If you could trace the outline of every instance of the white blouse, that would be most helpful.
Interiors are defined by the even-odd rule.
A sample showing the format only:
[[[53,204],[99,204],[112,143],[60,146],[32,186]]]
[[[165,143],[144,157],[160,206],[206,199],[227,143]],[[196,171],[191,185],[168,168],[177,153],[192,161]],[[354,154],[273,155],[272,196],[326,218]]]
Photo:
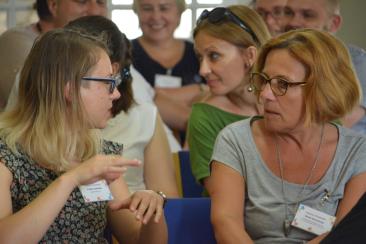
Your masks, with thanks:
[[[141,103],[143,104],[134,105],[130,109],[128,113],[122,112],[115,117],[109,120],[107,127],[102,130],[102,136],[104,139],[123,144],[124,147],[122,155],[126,158],[131,159],[138,159],[143,163],[138,167],[129,167],[127,171],[124,175],[127,184],[131,192],[146,189],[143,173],[144,163],[144,152],[146,147],[150,142],[155,130],[156,124],[157,109],[154,105],[147,103]]]

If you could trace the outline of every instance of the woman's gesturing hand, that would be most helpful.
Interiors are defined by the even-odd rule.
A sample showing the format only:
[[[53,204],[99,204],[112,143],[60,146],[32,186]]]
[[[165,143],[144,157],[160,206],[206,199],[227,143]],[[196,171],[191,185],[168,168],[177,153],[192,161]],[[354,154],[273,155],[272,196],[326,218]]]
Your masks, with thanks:
[[[81,163],[76,167],[66,173],[72,175],[72,179],[75,180],[75,186],[94,183],[99,180],[105,179],[109,183],[115,180],[121,176],[121,174],[127,170],[127,166],[131,166],[135,167],[140,165],[142,163],[136,159],[132,160],[129,160],[117,155],[97,155]]]
[[[147,224],[154,214],[154,222],[158,223],[163,213],[163,208],[165,199],[161,195],[154,191],[150,190],[142,190],[136,192],[126,199],[122,201],[111,201],[108,206],[113,210],[128,209],[136,215],[136,219],[140,220],[143,224]]]

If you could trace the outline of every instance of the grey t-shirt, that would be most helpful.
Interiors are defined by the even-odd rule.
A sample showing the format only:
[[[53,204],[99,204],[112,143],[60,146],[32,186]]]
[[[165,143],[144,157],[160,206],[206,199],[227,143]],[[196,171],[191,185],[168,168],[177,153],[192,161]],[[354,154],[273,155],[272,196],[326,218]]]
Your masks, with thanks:
[[[282,184],[281,179],[272,173],[263,160],[258,150],[254,141],[250,125],[254,118],[234,122],[222,130],[216,140],[212,159],[227,165],[242,175],[246,183],[246,187],[244,219],[247,232],[256,243],[301,243],[305,241],[313,239],[315,235],[296,228],[292,227],[288,237],[284,236],[285,204],[284,197],[282,191]],[[303,191],[303,185],[286,182],[284,182],[286,198],[288,205],[288,213],[291,222],[295,214],[298,201],[308,206],[331,215],[335,215],[339,201],[343,197],[345,184],[354,176],[366,171],[366,137],[353,131],[334,124],[338,129],[339,135],[339,139],[335,155],[331,165],[322,179],[316,184],[306,186]],[[331,193],[330,199],[321,205],[321,200],[325,195],[325,190]],[[300,197],[297,195],[302,192]]]

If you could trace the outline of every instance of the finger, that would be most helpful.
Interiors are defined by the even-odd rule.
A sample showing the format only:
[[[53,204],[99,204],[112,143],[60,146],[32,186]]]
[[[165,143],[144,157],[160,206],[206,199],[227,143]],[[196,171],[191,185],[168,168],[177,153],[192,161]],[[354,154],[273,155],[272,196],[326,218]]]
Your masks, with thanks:
[[[113,182],[121,177],[121,173],[108,173],[104,175],[104,178],[108,183],[109,184]]]
[[[136,213],[137,209],[138,209],[139,205],[142,200],[141,196],[140,196],[136,193],[134,193],[131,197],[131,201],[129,206],[129,210],[130,208],[131,212]]]
[[[108,203],[109,208],[112,210],[126,209],[129,208],[130,204],[131,197],[130,199],[130,197],[126,199],[121,201],[114,200],[109,202]]]
[[[163,203],[161,202],[159,202],[156,209],[155,214],[154,220],[157,224],[162,216],[163,212]]]
[[[109,166],[107,166],[104,173],[103,173],[102,177],[109,182],[111,182],[119,178],[127,171],[127,167]]]
[[[135,167],[139,167],[137,166],[141,165],[141,161],[136,159],[126,159],[120,156],[110,156],[110,160],[112,164],[117,165],[130,166]]]
[[[143,219],[143,223],[145,224],[149,223],[148,222],[155,212],[157,208],[157,200],[156,198],[152,198],[149,203],[148,207],[144,214]]]
[[[136,214],[136,218],[139,220],[143,221],[143,220],[145,213],[147,210],[149,206],[150,202],[150,198],[142,198],[138,206],[138,208]]]
[[[113,174],[117,174],[121,175],[121,174],[126,172],[127,171],[127,167],[125,166],[108,166],[106,172],[107,170],[107,173]]]

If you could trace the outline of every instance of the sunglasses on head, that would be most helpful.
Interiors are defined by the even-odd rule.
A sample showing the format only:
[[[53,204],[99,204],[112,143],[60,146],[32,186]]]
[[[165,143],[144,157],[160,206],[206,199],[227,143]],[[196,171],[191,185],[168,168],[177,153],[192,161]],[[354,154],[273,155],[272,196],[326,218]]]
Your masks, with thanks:
[[[251,28],[241,19],[230,10],[230,9],[222,7],[217,7],[210,11],[206,10],[204,10],[198,19],[196,23],[197,27],[203,20],[207,19],[210,23],[216,24],[224,20],[228,20],[236,24],[248,33],[257,44],[259,44],[259,41],[257,37]]]

